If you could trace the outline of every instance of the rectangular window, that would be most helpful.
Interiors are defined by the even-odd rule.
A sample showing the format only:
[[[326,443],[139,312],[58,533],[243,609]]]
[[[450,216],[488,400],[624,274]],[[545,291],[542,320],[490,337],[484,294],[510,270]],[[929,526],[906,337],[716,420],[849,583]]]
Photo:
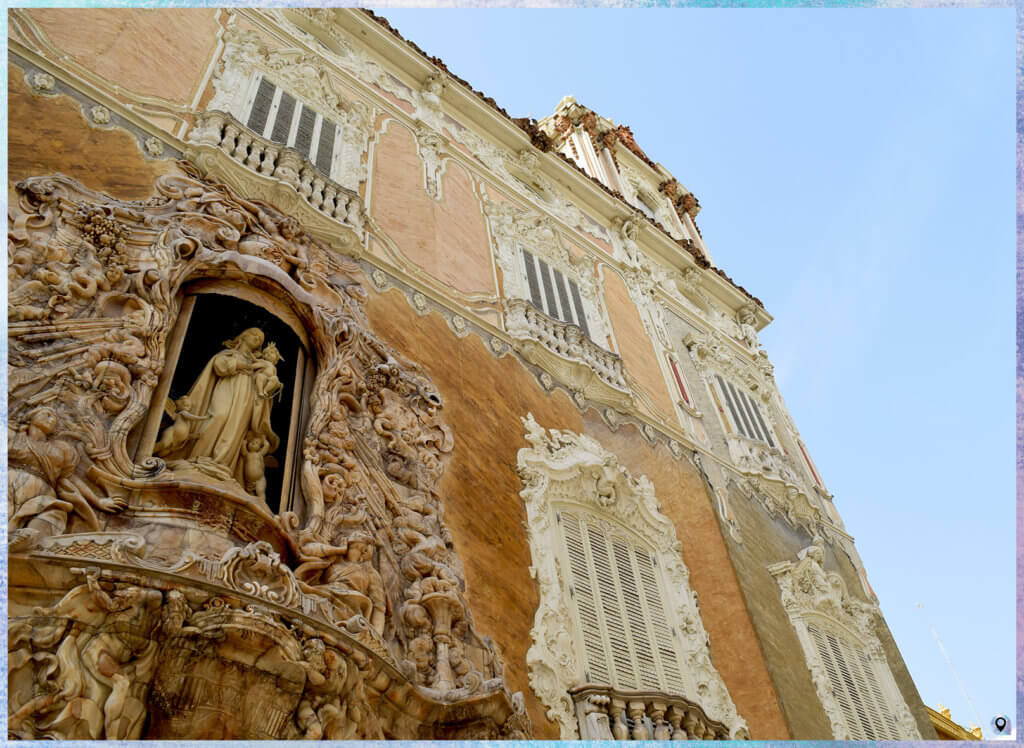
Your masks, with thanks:
[[[585,679],[595,683],[607,683],[623,690],[656,690],[678,693],[683,691],[682,671],[673,632],[664,603],[663,588],[659,578],[657,560],[650,552],[610,533],[586,515],[563,511],[558,515],[569,563],[571,596],[574,602],[583,640]]]
[[[591,337],[578,284],[570,278],[527,250],[521,248],[521,253],[531,302],[548,316],[566,323],[579,326],[587,338]]]
[[[826,671],[831,693],[838,704],[850,739],[869,740],[900,739],[900,734],[894,714],[884,698],[879,682],[875,667],[866,651],[846,638],[825,630],[811,623],[806,623],[807,630]]]
[[[771,448],[775,446],[771,431],[761,413],[756,398],[750,395],[747,391],[716,374],[714,378],[717,387],[713,386],[714,394],[720,394],[728,409],[727,425],[732,430],[750,439],[768,444]]]
[[[331,178],[337,127],[321,115],[276,86],[265,78],[261,77],[254,93],[247,117],[246,126],[261,136],[281,145],[292,147],[315,164],[316,168],[327,176]]]
[[[693,407],[685,386],[683,380],[681,373],[679,369],[679,364],[673,356],[669,355],[668,360],[678,389],[685,405],[692,408]]]

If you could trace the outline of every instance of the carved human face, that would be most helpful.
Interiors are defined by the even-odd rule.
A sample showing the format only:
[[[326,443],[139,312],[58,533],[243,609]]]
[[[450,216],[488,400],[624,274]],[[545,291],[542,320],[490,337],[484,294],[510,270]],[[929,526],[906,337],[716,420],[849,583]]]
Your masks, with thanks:
[[[244,349],[248,351],[253,351],[259,348],[264,343],[264,333],[258,328],[248,328],[242,335],[241,342]]]
[[[57,424],[57,417],[53,410],[49,408],[41,408],[34,413],[30,420],[30,425],[41,432],[45,435],[50,435],[55,431]]]

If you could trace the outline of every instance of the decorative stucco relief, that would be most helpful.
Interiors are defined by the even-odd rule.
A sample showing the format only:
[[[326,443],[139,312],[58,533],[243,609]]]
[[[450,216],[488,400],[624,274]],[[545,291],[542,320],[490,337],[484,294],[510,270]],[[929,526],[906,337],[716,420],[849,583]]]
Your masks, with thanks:
[[[678,645],[693,693],[677,694],[700,704],[709,717],[726,725],[732,739],[746,735],[746,724],[738,714],[722,679],[711,662],[707,634],[702,623],[695,594],[689,588],[687,571],[673,524],[662,513],[650,482],[644,475],[634,479],[612,454],[589,436],[540,427],[531,414],[523,419],[528,445],[518,452],[517,465],[524,487],[520,493],[527,509],[527,526],[532,558],[531,572],[539,584],[540,600],[531,635],[533,644],[527,654],[531,685],[548,711],[548,717],[560,725],[562,739],[574,739],[579,736],[574,703],[569,691],[585,681],[580,658],[573,643],[579,640],[567,601],[568,570],[561,568],[556,551],[562,542],[557,530],[556,509],[581,509],[614,525],[624,527],[646,540],[656,552],[670,597],[665,601],[675,620]]]
[[[820,537],[815,537],[811,546],[800,551],[796,562],[781,562],[767,568],[777,581],[783,605],[798,634],[816,690],[831,724],[834,738],[840,740],[851,738],[843,712],[832,685],[824,662],[807,628],[808,624],[830,626],[834,635],[851,641],[864,649],[883,691],[885,705],[893,713],[900,740],[921,740],[916,723],[892,676],[882,645],[875,632],[875,626],[881,615],[878,605],[857,600],[848,594],[845,583],[839,575],[824,569],[824,543]]]
[[[10,439],[8,485],[12,568],[50,569],[65,600],[11,621],[11,726],[19,737],[77,739],[138,737],[142,705],[150,705],[147,737],[378,738],[387,734],[480,737],[529,734],[525,713],[503,684],[501,663],[490,640],[477,634],[463,592],[463,571],[444,522],[440,480],[455,439],[440,415],[442,398],[419,368],[370,331],[358,269],[309,235],[294,218],[207,180],[184,161],[181,173],[160,177],[149,201],[122,201],[97,193],[59,174],[19,182],[9,228]],[[305,329],[315,370],[304,434],[287,446],[297,461],[299,509],[275,514],[264,504],[258,476],[200,469],[202,460],[219,463],[217,449],[193,448],[174,461],[131,449],[152,409],[170,407],[152,397],[166,377],[167,345],[189,283],[227,281],[273,290]],[[255,356],[256,336],[250,328],[225,357],[272,380],[273,355]],[[194,716],[203,704],[234,717],[222,733]],[[160,441],[170,454],[204,430],[180,434],[171,425]],[[220,418],[222,405],[182,404],[194,419]],[[119,667],[95,669],[100,645],[121,653]],[[247,640],[259,640],[271,655],[257,663],[247,658]],[[149,608],[180,611],[170,627],[152,618]],[[76,584],[59,569],[86,567],[86,584]],[[249,374],[227,390],[243,405]],[[173,605],[167,585],[188,594]],[[436,706],[466,704],[458,716]],[[250,691],[266,699],[246,706]],[[84,626],[101,634],[82,638]]]
[[[332,175],[346,189],[356,191],[367,175],[367,165],[364,158],[370,135],[372,113],[366,103],[351,100],[339,95],[332,84],[329,72],[319,56],[297,49],[273,49],[257,33],[241,30],[231,23],[223,36],[225,48],[212,80],[215,93],[206,110],[228,112],[239,120],[244,120],[246,99],[254,75],[259,73],[292,95],[308,103],[322,115],[336,124],[341,142],[340,152]]]

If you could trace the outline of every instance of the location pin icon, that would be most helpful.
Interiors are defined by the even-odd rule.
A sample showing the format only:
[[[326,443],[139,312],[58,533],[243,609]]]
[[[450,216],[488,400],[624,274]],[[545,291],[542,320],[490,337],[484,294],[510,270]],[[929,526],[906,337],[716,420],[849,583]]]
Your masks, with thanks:
[[[1009,734],[1009,721],[1007,717],[1000,715],[998,715],[993,718],[992,723],[993,727],[997,734]]]

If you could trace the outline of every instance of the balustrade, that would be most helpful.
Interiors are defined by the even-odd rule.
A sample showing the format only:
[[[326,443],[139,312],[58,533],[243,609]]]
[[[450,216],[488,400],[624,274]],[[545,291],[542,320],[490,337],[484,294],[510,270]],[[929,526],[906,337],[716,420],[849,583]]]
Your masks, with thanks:
[[[507,299],[506,304],[506,328],[513,337],[537,341],[548,350],[565,360],[576,362],[590,368],[606,385],[627,393],[629,389],[624,376],[621,358],[590,340],[578,326],[551,318],[535,307],[531,302],[520,299]]]
[[[198,115],[196,125],[189,136],[189,141],[197,145],[217,148],[234,160],[254,172],[290,185],[314,208],[330,218],[354,227],[360,224],[361,201],[358,195],[322,175],[310,161],[295,149],[278,144],[254,134],[228,114],[218,111],[208,111]]]
[[[729,730],[722,723],[708,718],[701,707],[685,698],[652,692],[620,692],[603,686],[586,686],[572,691],[582,740],[729,740]]]

